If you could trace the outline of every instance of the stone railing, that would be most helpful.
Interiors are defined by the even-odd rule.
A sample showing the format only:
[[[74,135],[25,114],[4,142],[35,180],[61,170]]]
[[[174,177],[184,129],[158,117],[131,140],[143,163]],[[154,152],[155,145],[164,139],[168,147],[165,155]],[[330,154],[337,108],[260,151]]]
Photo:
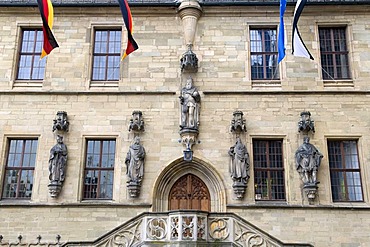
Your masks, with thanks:
[[[308,244],[288,243],[284,243],[259,229],[233,213],[210,213],[198,211],[175,211],[167,213],[144,213],[117,228],[96,240],[92,242],[71,242],[63,244],[62,246],[120,246],[124,247],[145,246],[190,246],[216,246],[220,247],[233,246],[248,246],[273,247],[295,246],[308,247],[313,245]]]

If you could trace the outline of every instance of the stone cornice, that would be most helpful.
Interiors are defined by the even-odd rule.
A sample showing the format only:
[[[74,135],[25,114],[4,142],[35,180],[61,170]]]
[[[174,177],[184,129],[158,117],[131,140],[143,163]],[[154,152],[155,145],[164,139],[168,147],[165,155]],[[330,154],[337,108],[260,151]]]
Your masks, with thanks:
[[[219,6],[237,6],[248,5],[252,6],[265,5],[279,5],[279,0],[199,0],[200,5]],[[90,7],[99,6],[118,6],[117,0],[52,0],[54,7],[63,6],[92,6]],[[181,0],[128,0],[130,6],[178,6],[181,2]],[[366,4],[370,4],[370,0],[310,0],[306,5],[351,5]],[[36,0],[0,0],[0,6],[36,6]],[[296,0],[287,0],[289,6],[295,4]]]

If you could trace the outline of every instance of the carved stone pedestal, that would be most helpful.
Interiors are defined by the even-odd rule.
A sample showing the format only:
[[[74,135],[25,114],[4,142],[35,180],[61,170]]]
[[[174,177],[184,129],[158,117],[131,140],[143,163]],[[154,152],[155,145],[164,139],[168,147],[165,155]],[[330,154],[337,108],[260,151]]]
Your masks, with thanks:
[[[247,186],[245,183],[239,182],[234,182],[232,186],[233,188],[234,193],[239,200],[243,199]]]
[[[306,183],[305,185],[304,183],[303,190],[304,194],[306,195],[309,201],[310,202],[314,201],[316,197],[318,186],[317,187],[316,183]]]
[[[189,161],[193,160],[192,159],[192,146],[197,142],[197,138],[198,134],[199,133],[197,129],[187,128],[183,128],[180,132],[181,139],[181,143],[185,146],[184,155],[184,160]]]
[[[52,198],[56,198],[59,194],[61,190],[62,186],[62,184],[56,181],[52,181],[48,186],[49,190],[49,193]]]
[[[129,194],[129,195],[131,198],[135,198],[139,196],[140,195],[141,185],[140,183],[134,182],[129,182],[127,186]]]

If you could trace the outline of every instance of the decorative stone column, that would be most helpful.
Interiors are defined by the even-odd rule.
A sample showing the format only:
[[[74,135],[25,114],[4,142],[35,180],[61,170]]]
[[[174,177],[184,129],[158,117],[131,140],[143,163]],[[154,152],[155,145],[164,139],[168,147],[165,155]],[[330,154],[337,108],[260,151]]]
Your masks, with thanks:
[[[197,26],[197,22],[200,17],[202,13],[202,9],[197,0],[185,0],[181,2],[181,3],[178,9],[179,16],[181,17],[183,25],[185,44],[188,50],[185,52],[180,60],[181,68],[182,72],[197,72],[198,66],[198,60],[195,53],[192,50],[193,45]]]

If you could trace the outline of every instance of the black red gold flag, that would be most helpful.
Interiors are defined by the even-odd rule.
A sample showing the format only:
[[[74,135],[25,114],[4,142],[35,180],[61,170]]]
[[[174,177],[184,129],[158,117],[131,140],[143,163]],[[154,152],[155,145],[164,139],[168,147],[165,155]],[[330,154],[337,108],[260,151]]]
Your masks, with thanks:
[[[129,54],[138,49],[138,46],[136,42],[133,37],[132,18],[131,12],[128,4],[127,0],[118,0],[120,7],[121,11],[124,21],[127,30],[128,36],[127,47],[122,57],[122,60],[129,55]]]
[[[38,5],[40,12],[43,24],[43,48],[42,53],[40,58],[42,58],[49,54],[54,48],[59,47],[59,46],[52,32],[53,21],[54,15],[53,7],[51,1],[52,0],[37,0]]]

